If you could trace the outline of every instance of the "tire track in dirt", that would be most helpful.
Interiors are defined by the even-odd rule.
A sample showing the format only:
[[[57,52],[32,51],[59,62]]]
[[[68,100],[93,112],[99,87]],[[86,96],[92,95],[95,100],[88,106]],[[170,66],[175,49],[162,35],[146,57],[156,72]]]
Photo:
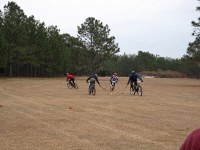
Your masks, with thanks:
[[[174,149],[178,148],[177,144],[186,133],[186,131],[190,130],[197,125],[200,120],[196,117],[190,118],[192,116],[197,115],[199,102],[194,101],[199,97],[198,92],[193,91],[194,96],[192,98],[190,93],[181,96],[179,89],[173,94],[173,89],[159,88],[161,90],[168,90],[159,92],[157,88],[153,88],[147,87],[153,83],[145,82],[146,86],[144,86],[145,94],[143,97],[131,97],[128,90],[125,94],[120,93],[123,89],[120,85],[112,95],[108,95],[106,92],[99,88],[95,97],[88,96],[86,86],[78,81],[77,82],[80,87],[77,91],[64,88],[65,84],[62,84],[62,80],[50,80],[48,83],[45,79],[45,82],[39,82],[40,86],[35,86],[31,81],[31,86],[25,86],[20,89],[18,85],[16,90],[12,89],[16,82],[9,86],[6,85],[2,87],[8,95],[0,94],[0,102],[6,105],[2,110],[6,109],[7,105],[12,110],[20,111],[19,114],[25,118],[43,126],[47,126],[47,132],[52,130],[53,133],[58,132],[61,136],[66,137],[69,133],[73,133],[73,136],[68,136],[70,137],[82,145],[82,148],[95,149],[131,149],[128,147],[133,147],[136,149],[158,149]],[[30,94],[35,93],[35,99],[28,94]],[[95,147],[87,147],[88,143]],[[180,116],[185,116],[185,119],[180,118]],[[158,121],[153,117],[159,117]],[[102,85],[106,84],[102,81]],[[153,91],[157,89],[157,93]],[[159,93],[159,97],[155,95]],[[72,109],[68,109],[70,105]],[[74,149],[77,149],[74,144]],[[195,88],[199,88],[197,85]],[[31,116],[26,116],[27,114]],[[68,125],[71,127],[66,127]]]
[[[100,130],[107,130],[112,131],[115,136],[123,136],[128,137],[141,142],[150,143],[158,146],[162,146],[164,148],[168,148],[162,145],[164,144],[156,142],[155,142],[151,140],[144,137],[138,135],[134,135],[128,132],[122,130],[116,129],[107,125],[103,123],[96,123],[96,121],[88,120],[89,119],[84,119],[84,115],[78,114],[77,115],[73,113],[74,114],[70,114],[73,119],[74,120],[78,120],[81,122],[87,122],[93,126],[98,127],[98,129],[103,128]],[[52,114],[45,113],[44,111],[37,111],[29,107],[27,108],[29,109],[24,111],[26,112],[19,111],[24,109],[25,105],[22,106],[20,105],[16,102],[12,101],[12,102],[7,103],[18,107],[18,109],[15,109],[16,112],[21,114],[27,117],[28,118],[33,120],[41,124],[46,126],[52,131],[54,131],[54,133],[60,133],[64,134],[64,131],[66,130],[62,130],[58,129],[52,125],[38,119],[38,116],[39,114],[45,114],[45,116],[51,116]],[[22,98],[21,97],[10,94],[4,92],[4,94],[6,94],[11,97],[12,97],[17,100],[20,100],[26,103],[27,101]],[[65,116],[66,115],[70,116],[69,115],[69,114],[64,113],[55,109],[51,107],[47,108],[49,109],[53,109],[54,112],[57,111],[59,116],[61,114]],[[134,127],[136,130],[141,129],[141,126],[132,124],[132,128]],[[99,112],[93,112],[93,110],[87,110],[94,113],[90,115],[98,115],[101,113]],[[145,132],[150,133],[150,130],[146,129],[142,127],[142,131]],[[108,117],[106,113],[107,112],[101,112],[103,116],[105,113],[106,117]],[[76,139],[78,139],[77,136],[70,136]],[[38,105],[37,103],[30,102],[33,104]],[[89,141],[86,141],[86,143],[91,144]],[[118,112],[122,114],[125,112]],[[35,114],[36,112],[36,115],[30,115],[31,114]],[[123,116],[120,118],[123,119]],[[117,119],[120,119],[118,116]],[[76,142],[80,142],[79,140]],[[135,114],[139,115],[138,113]],[[94,146],[95,145],[91,146],[94,147]],[[145,116],[148,117],[150,116]],[[30,103],[29,101],[28,103]],[[46,107],[45,105],[44,107]],[[11,108],[13,108],[12,106]],[[125,113],[124,115],[126,115]],[[111,115],[110,117],[112,117]]]
[[[47,130],[53,132],[55,133],[53,134],[60,134],[64,136],[64,137],[68,137],[73,139],[74,140],[78,142],[76,143],[81,143],[83,145],[87,144],[86,148],[87,146],[90,149],[94,148],[92,147],[97,147],[97,145],[93,145],[91,142],[86,139],[79,139],[78,136],[71,134],[65,134],[67,133],[64,129],[60,128],[56,128],[53,124],[52,126],[51,124],[44,121],[39,120],[37,115],[32,115],[30,114],[34,114],[34,110],[36,113],[45,114],[45,117],[46,116],[52,116],[52,114],[48,114],[48,112],[46,115],[45,113],[41,111],[39,112],[33,109],[27,108],[29,109],[23,112],[24,111],[20,111],[24,109],[24,106],[22,106],[19,104],[11,102],[5,102],[5,106],[8,107],[15,112],[22,115],[23,116],[29,120],[29,119],[33,121],[38,123],[39,124],[46,126]],[[17,98],[18,101],[20,98],[16,96],[10,95],[8,95],[12,97]],[[18,107],[13,107],[11,106],[16,106]],[[7,104],[9,105],[6,105]],[[60,112],[59,113],[60,115]]]

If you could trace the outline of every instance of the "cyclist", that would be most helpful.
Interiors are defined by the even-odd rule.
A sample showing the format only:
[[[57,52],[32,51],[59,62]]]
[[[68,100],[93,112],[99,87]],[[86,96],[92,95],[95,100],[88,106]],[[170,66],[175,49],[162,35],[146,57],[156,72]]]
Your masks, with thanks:
[[[66,73],[66,79],[67,77],[66,81],[69,81],[70,84],[74,85],[74,84],[75,79],[74,76],[68,73]]]
[[[89,85],[90,85],[94,84],[95,86],[95,80],[99,85],[100,86],[101,86],[98,80],[98,75],[97,74],[93,74],[88,77],[86,82],[88,83],[89,80]]]
[[[131,88],[133,88],[133,82],[135,86],[136,87],[137,87],[137,79],[140,79],[142,83],[143,81],[135,71],[132,71],[130,75],[128,80],[127,85],[130,83]],[[136,89],[136,90],[137,90],[138,89]]]
[[[110,79],[110,81],[111,85],[114,80],[116,84],[118,82],[118,78],[117,73],[113,73],[113,74]]]
[[[113,80],[116,84],[118,82],[118,78],[117,73],[113,73],[113,74],[110,79],[110,83],[112,86]]]

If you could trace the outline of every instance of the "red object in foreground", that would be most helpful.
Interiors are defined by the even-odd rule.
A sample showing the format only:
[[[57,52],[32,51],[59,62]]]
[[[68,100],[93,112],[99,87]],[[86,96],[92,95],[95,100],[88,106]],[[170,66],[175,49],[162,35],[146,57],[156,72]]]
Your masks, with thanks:
[[[193,131],[193,132],[188,135],[184,142],[179,150],[200,150],[200,128]]]

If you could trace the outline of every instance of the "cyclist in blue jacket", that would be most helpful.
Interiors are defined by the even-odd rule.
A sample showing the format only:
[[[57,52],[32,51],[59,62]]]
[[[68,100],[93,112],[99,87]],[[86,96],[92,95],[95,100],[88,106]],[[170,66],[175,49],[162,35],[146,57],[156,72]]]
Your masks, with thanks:
[[[132,71],[130,75],[128,80],[127,85],[130,83],[131,88],[133,88],[133,82],[136,87],[137,87],[137,79],[140,79],[142,83],[143,81],[135,71]]]

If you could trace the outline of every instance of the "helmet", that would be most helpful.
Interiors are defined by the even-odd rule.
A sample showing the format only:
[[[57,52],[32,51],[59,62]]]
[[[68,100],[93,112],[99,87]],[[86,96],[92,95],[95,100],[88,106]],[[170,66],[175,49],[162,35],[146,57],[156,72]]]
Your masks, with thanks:
[[[99,77],[97,76],[99,75],[95,74],[96,77]]]
[[[136,73],[134,72],[136,71],[131,71],[132,74]]]
[[[117,73],[113,73],[113,75],[117,75]]]
[[[65,73],[68,75],[70,73]]]

